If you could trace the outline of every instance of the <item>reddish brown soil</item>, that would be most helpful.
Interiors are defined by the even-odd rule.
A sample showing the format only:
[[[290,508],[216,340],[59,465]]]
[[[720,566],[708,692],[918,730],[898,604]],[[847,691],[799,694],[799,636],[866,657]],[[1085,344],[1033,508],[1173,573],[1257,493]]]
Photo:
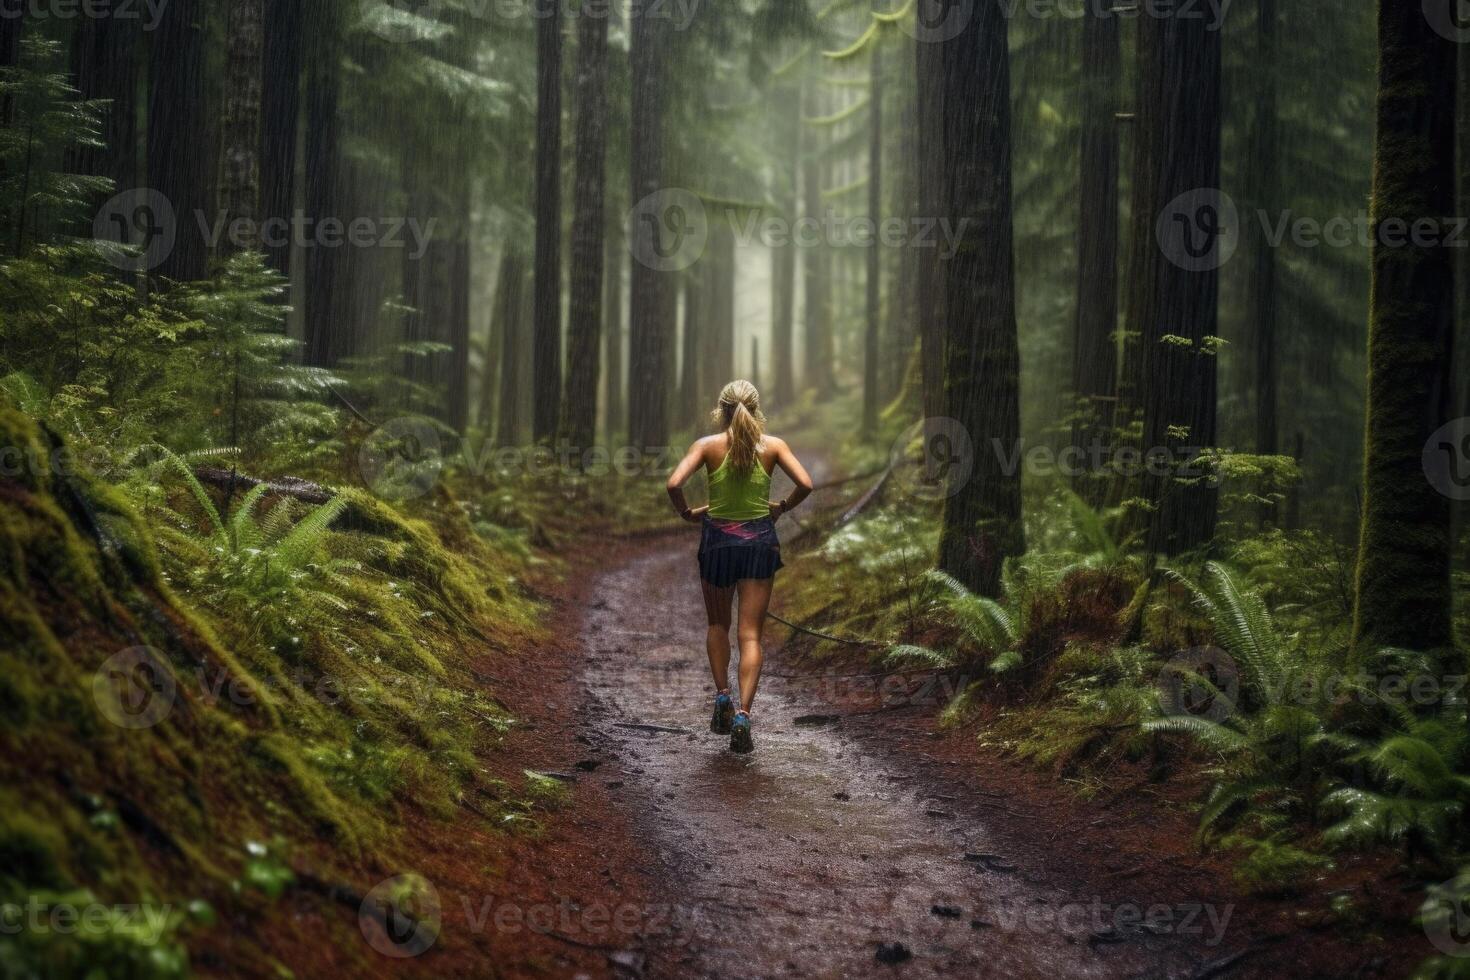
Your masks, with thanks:
[[[1193,842],[1194,821],[1183,805],[1199,791],[1198,783],[1149,783],[1145,773],[1113,773],[1101,794],[1088,802],[1055,776],[981,750],[974,731],[937,732],[934,718],[949,692],[943,681],[910,676],[904,684],[867,675],[862,662],[812,664],[771,642],[757,713],[756,753],[734,757],[706,727],[708,687],[691,539],[685,534],[591,554],[553,596],[555,643],[485,659],[487,684],[524,723],[505,751],[485,760],[488,773],[514,781],[524,767],[567,774],[571,801],[534,835],[506,835],[467,810],[457,821],[415,818],[417,845],[398,862],[433,881],[441,897],[443,925],[434,947],[411,959],[343,954],[338,943],[362,942],[352,910],[307,895],[271,946],[299,975],[544,976],[866,976],[890,970],[909,976],[1377,977],[1402,975],[1432,950],[1407,919],[1418,899],[1385,861],[1348,863],[1301,896],[1246,898],[1232,882],[1227,859],[1201,854]],[[1340,924],[1325,912],[1332,894],[1347,891],[1367,913],[1395,923],[1370,931]],[[912,957],[891,968],[876,961],[881,944],[901,942]]]

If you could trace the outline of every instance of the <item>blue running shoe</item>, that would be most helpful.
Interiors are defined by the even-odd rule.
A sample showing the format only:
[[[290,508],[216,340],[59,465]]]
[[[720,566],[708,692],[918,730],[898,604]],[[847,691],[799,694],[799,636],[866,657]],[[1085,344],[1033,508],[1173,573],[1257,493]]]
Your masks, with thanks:
[[[710,731],[717,734],[726,734],[730,733],[735,714],[732,699],[728,693],[721,693],[716,695],[713,715],[710,724]]]
[[[741,754],[753,752],[752,728],[750,716],[744,712],[740,712],[735,717],[730,729],[730,751]]]

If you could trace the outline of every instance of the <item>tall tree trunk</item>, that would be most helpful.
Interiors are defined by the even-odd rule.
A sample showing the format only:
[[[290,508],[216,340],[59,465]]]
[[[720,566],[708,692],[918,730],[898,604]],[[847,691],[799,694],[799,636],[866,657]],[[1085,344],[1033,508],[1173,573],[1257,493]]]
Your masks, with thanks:
[[[176,236],[173,246],[153,272],[178,282],[206,279],[209,261],[208,243],[199,227],[198,216],[210,221],[215,203],[211,183],[213,153],[208,110],[205,47],[205,0],[173,0],[162,7],[157,25],[151,36],[147,151],[149,186],[169,200],[175,214]]]
[[[630,142],[630,179],[634,216],[633,226],[628,230],[633,260],[630,279],[629,441],[646,452],[659,450],[668,443],[672,372],[673,307],[671,278],[651,261],[661,248],[656,221],[664,216],[640,213],[639,203],[662,189],[665,163],[663,123],[667,33],[664,18],[640,16],[633,19],[630,64],[632,80]]]
[[[872,439],[876,434],[880,395],[880,346],[882,249],[876,237],[866,252],[864,366],[864,386],[861,427],[863,439]],[[877,227],[882,221],[883,199],[883,67],[880,43],[872,45],[869,87],[869,117],[868,210],[869,218]]]
[[[71,167],[74,172],[108,177],[113,183],[113,190],[100,196],[95,203],[99,206],[112,193],[134,188],[139,185],[137,135],[137,99],[143,34],[137,21],[115,17],[81,17],[74,38],[74,73],[81,100],[108,99],[101,132],[102,147],[76,149]],[[18,20],[6,17],[0,20],[0,31],[9,32],[0,41],[0,49],[19,37]],[[95,206],[89,210],[86,226],[80,233],[91,236],[91,215],[98,211]],[[6,53],[0,53],[0,65],[14,63]]]
[[[1272,456],[1278,452],[1278,348],[1276,324],[1277,282],[1277,254],[1259,221],[1246,222],[1250,260],[1247,283],[1247,311],[1254,365],[1255,452]],[[1279,133],[1277,102],[1277,77],[1278,69],[1276,0],[1257,0],[1257,49],[1253,61],[1259,84],[1248,152],[1246,186],[1249,208],[1257,214],[1274,214],[1280,211],[1278,180]],[[1274,522],[1276,507],[1266,503],[1260,510],[1263,522]]]
[[[522,379],[520,367],[523,357],[521,349],[525,332],[523,312],[526,271],[524,256],[513,247],[507,247],[501,261],[497,308],[495,312],[502,343],[500,354],[497,425],[497,443],[503,447],[515,446],[520,438],[521,428]]]
[[[709,305],[706,300],[706,288],[709,283],[712,265],[706,260],[697,263],[687,271],[683,281],[684,289],[682,342],[680,356],[679,410],[675,423],[700,429],[700,410],[706,383],[708,353],[702,350],[702,341],[712,325],[709,321]]]
[[[795,397],[794,364],[794,346],[796,246],[788,241],[771,249],[773,294],[772,337],[772,382],[771,399],[774,404],[785,406]],[[788,219],[794,220],[799,211],[798,187],[803,156],[809,141],[801,121],[801,103],[799,92],[785,91],[785,104],[778,120],[783,144],[791,149],[790,166],[783,178],[789,182],[783,201]]]
[[[314,5],[303,27],[303,37],[312,43],[307,63],[305,107],[305,218],[316,223],[328,217],[352,213],[346,208],[348,185],[341,150],[340,108],[342,21],[345,15],[339,0]],[[303,297],[306,361],[313,365],[331,367],[355,351],[349,297],[345,289],[350,258],[342,248],[311,247],[304,250],[305,286]]]
[[[1380,0],[1378,7],[1379,53],[1376,153],[1372,199],[1372,287],[1368,347],[1368,378],[1362,523],[1356,584],[1354,642],[1361,654],[1386,645],[1433,652],[1451,646],[1451,488],[1426,477],[1425,463],[1432,459],[1452,479],[1464,462],[1464,433],[1431,446],[1431,437],[1450,420],[1453,404],[1453,282],[1450,250],[1435,242],[1416,244],[1384,227],[1387,222],[1403,222],[1406,229],[1425,221],[1437,226],[1454,208],[1455,45],[1435,31],[1426,14],[1438,13],[1450,24],[1452,0],[1436,0],[1437,11],[1422,8],[1418,0]]]
[[[944,91],[944,157],[950,217],[960,231],[957,252],[943,269],[947,312],[946,375],[948,415],[959,422],[973,444],[973,472],[951,473],[940,542],[939,566],[979,594],[998,595],[1004,559],[1024,552],[1020,471],[1002,465],[1019,446],[1019,357],[1013,268],[1009,58],[1006,16],[998,0],[979,4],[971,20],[956,37],[940,44]]]
[[[804,302],[803,321],[804,337],[803,378],[805,386],[822,394],[830,393],[833,385],[831,334],[831,255],[825,243],[819,242],[803,249]],[[803,218],[820,221],[824,212],[821,141],[817,130],[807,127],[808,145],[802,169],[804,209]],[[814,82],[808,82],[805,101],[807,116],[820,117],[823,104]]]
[[[623,231],[623,215],[616,207],[610,209],[609,219],[606,227],[605,302],[604,306],[606,347],[605,393],[606,403],[604,429],[610,446],[614,441],[618,430],[624,420],[624,377],[623,270],[624,256],[626,252]]]
[[[1141,251],[1145,264],[1137,274],[1142,299],[1137,323],[1140,332],[1144,450],[1169,455],[1164,474],[1145,477],[1145,496],[1153,503],[1146,539],[1153,550],[1175,555],[1211,540],[1217,519],[1217,489],[1204,481],[1183,482],[1199,464],[1191,458],[1196,447],[1213,447],[1216,440],[1216,362],[1207,339],[1216,335],[1219,264],[1223,261],[1220,208],[1220,34],[1204,18],[1140,17],[1142,101],[1140,107],[1141,146],[1138,205],[1158,224],[1148,229],[1150,247]]]
[[[703,379],[698,396],[700,402],[711,402],[727,382],[735,378],[735,289],[736,259],[734,234],[729,221],[722,216],[711,221],[705,261],[706,278],[701,310],[702,345],[700,351],[700,363],[703,368]]]
[[[1121,67],[1118,18],[1112,11],[1092,9],[1083,26],[1078,248],[1078,279],[1074,328],[1072,383],[1077,402],[1072,442],[1092,458],[1093,445],[1109,446],[1117,391],[1116,368],[1118,271],[1117,266],[1118,216],[1119,207],[1117,109]],[[1074,477],[1074,489],[1092,506],[1102,505],[1108,488],[1102,474],[1082,467]]]
[[[562,35],[560,4],[550,4],[537,20],[537,110],[536,125],[534,319],[533,380],[534,389],[533,438],[539,442],[554,439],[561,410],[561,231],[560,227]]]
[[[264,0],[230,0],[228,11],[225,101],[222,128],[223,141],[218,188],[220,218],[228,229],[237,219],[246,235],[238,240],[228,233],[221,239],[220,247],[227,254],[237,249],[247,250],[259,247],[258,224],[260,213],[261,179],[260,155],[264,26]]]
[[[295,175],[301,86],[303,6],[298,0],[266,0],[263,49],[263,76],[260,153],[260,212],[262,220],[274,222],[265,246],[268,264],[283,275],[290,276],[291,242],[289,223],[295,207]]]
[[[916,77],[916,135],[915,146],[919,217],[925,221],[935,221],[950,214],[945,196],[944,105],[945,90],[941,47],[936,43],[920,40],[914,44]],[[942,262],[938,247],[919,246],[916,264],[916,314],[919,328],[923,411],[926,418],[937,419],[945,414],[944,376],[945,370],[945,297]]]
[[[567,385],[564,435],[573,447],[586,450],[595,444],[603,290],[604,231],[606,214],[605,189],[608,18],[584,11],[578,22],[578,47],[576,155]]]
[[[445,294],[446,342],[451,348],[447,355],[446,404],[448,424],[462,434],[469,424],[470,334],[472,277],[473,273],[470,230],[470,213],[473,205],[467,160],[453,177],[452,183],[457,201],[455,227],[452,239],[446,243],[448,288]]]

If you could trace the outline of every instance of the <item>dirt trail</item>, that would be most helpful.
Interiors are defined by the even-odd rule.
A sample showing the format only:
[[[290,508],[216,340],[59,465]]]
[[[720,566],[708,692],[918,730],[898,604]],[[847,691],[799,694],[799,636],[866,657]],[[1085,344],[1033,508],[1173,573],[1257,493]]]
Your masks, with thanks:
[[[586,591],[597,599],[580,614],[593,727],[582,733],[596,777],[608,787],[662,867],[648,869],[666,884],[668,909],[647,918],[642,942],[649,976],[873,976],[880,944],[902,943],[913,956],[898,968],[904,976],[1223,976],[1232,957],[1226,909],[1197,909],[1187,925],[1188,902],[1170,906],[1171,924],[1128,922],[1130,904],[1144,913],[1155,900],[1147,894],[1097,896],[1024,862],[1027,851],[1066,849],[1038,827],[1031,840],[1005,839],[987,826],[986,807],[999,804],[955,789],[919,754],[858,735],[861,717],[805,719],[831,710],[805,700],[801,683],[767,674],[756,707],[756,753],[742,757],[726,752],[725,739],[707,732],[709,685],[691,536],[663,543],[596,576]],[[768,669],[779,669],[780,657],[768,650]]]

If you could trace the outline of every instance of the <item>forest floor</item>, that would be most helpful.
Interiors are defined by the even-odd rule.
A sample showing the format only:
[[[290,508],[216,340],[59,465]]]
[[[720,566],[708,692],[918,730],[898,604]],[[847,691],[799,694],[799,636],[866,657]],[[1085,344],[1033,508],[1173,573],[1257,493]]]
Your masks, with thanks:
[[[494,873],[481,875],[477,835],[425,827],[444,912],[440,944],[412,965],[437,976],[486,975],[486,956],[499,976],[824,977],[873,976],[890,956],[897,974],[1120,977],[1391,976],[1409,968],[1406,927],[1366,942],[1309,913],[1301,897],[1245,898],[1231,880],[1228,860],[1202,856],[1193,841],[1194,819],[1179,803],[1190,789],[1130,784],[1088,801],[1047,773],[979,750],[973,730],[940,731],[935,718],[951,694],[936,677],[869,674],[862,662],[814,665],[770,642],[755,718],[756,752],[737,757],[708,728],[708,675],[702,652],[702,608],[693,572],[694,537],[686,533],[593,548],[553,598],[554,643],[521,658],[499,658],[490,683],[526,726],[503,765],[550,768],[569,784],[569,801],[540,834],[498,854]],[[1361,867],[1319,888],[1361,891],[1374,904],[1402,912],[1413,904],[1384,868]]]

